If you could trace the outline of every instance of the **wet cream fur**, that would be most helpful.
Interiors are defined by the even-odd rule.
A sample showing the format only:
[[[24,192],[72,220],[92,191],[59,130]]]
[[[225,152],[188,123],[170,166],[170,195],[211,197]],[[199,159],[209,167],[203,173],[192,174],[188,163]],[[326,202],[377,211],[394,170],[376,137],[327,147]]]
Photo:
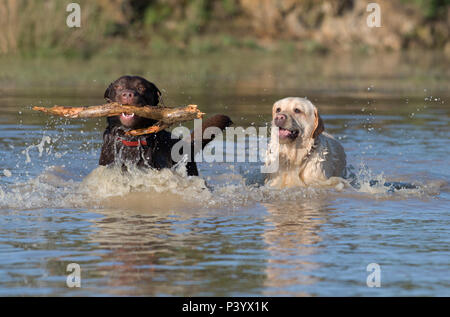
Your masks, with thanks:
[[[323,131],[324,127],[322,120],[319,115],[317,108],[307,99],[295,97],[289,97],[280,100],[275,103],[272,110],[272,126],[271,139],[266,162],[266,166],[273,163],[276,158],[277,146],[279,150],[279,166],[278,170],[267,177],[266,182],[269,186],[281,188],[299,186],[305,186],[326,184],[336,177],[344,177],[346,165],[346,155],[343,146],[329,134]],[[278,109],[280,114],[285,114],[287,117],[284,128],[291,130],[298,130],[299,134],[297,138],[293,140],[280,140],[279,144],[276,142],[279,137],[274,121]],[[296,114],[295,109],[301,110]]]

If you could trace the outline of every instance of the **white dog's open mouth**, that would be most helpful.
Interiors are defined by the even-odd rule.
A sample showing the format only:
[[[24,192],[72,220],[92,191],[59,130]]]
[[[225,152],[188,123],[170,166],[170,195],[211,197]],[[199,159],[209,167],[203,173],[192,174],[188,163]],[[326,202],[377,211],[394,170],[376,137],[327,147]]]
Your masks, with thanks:
[[[279,128],[279,138],[284,139],[295,139],[298,137],[299,133],[299,131],[297,130],[291,130],[283,128]]]

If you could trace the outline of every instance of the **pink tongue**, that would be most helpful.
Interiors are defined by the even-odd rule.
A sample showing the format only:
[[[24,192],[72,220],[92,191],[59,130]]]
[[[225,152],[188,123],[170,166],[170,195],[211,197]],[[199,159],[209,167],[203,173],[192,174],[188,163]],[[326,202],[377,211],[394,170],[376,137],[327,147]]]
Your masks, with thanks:
[[[289,137],[291,134],[292,133],[288,130],[283,129],[279,129],[279,136],[282,137]]]

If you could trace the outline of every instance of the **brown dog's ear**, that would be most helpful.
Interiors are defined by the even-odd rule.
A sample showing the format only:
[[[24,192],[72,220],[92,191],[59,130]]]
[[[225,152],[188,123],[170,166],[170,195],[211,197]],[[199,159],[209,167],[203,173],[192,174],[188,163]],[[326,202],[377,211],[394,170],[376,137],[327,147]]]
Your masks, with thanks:
[[[315,138],[319,136],[324,130],[325,129],[323,121],[318,112],[316,108],[315,111],[315,126],[312,134],[312,138]]]
[[[156,87],[156,86],[155,84],[156,94],[155,99],[156,99],[155,103],[156,107],[159,103],[161,99],[162,94],[160,90]]]
[[[158,106],[162,94],[155,84],[148,82],[147,87],[145,94],[145,98],[149,106]]]
[[[104,94],[104,98],[108,101],[110,102],[114,100],[115,96],[114,97],[115,92],[114,90],[113,83],[111,83],[106,90]]]

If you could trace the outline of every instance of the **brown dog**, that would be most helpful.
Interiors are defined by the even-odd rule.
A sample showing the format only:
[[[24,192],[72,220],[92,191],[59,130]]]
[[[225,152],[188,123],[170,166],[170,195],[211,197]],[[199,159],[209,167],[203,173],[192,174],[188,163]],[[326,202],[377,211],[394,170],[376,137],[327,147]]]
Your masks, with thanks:
[[[172,139],[171,133],[164,130],[157,133],[138,136],[125,136],[126,131],[148,127],[155,124],[156,121],[138,116],[133,114],[129,115],[122,114],[121,116],[110,117],[106,119],[108,124],[103,136],[103,144],[99,164],[102,165],[109,165],[116,164],[126,168],[126,166],[131,164],[140,167],[157,168],[155,169],[169,168],[173,166],[177,163],[172,159],[171,154],[172,147],[181,140],[177,139]],[[141,77],[135,76],[123,76],[111,83],[105,92],[104,97],[108,102],[118,102],[125,105],[142,106],[157,106],[160,99],[161,93],[157,87],[152,83]],[[202,136],[204,130],[209,127],[217,127],[222,130],[231,125],[232,123],[231,119],[224,115],[216,115],[204,121],[202,125]],[[190,161],[186,164],[188,175],[198,175],[198,171],[194,158],[194,142],[192,141]],[[208,144],[212,139],[202,139],[202,148]]]

